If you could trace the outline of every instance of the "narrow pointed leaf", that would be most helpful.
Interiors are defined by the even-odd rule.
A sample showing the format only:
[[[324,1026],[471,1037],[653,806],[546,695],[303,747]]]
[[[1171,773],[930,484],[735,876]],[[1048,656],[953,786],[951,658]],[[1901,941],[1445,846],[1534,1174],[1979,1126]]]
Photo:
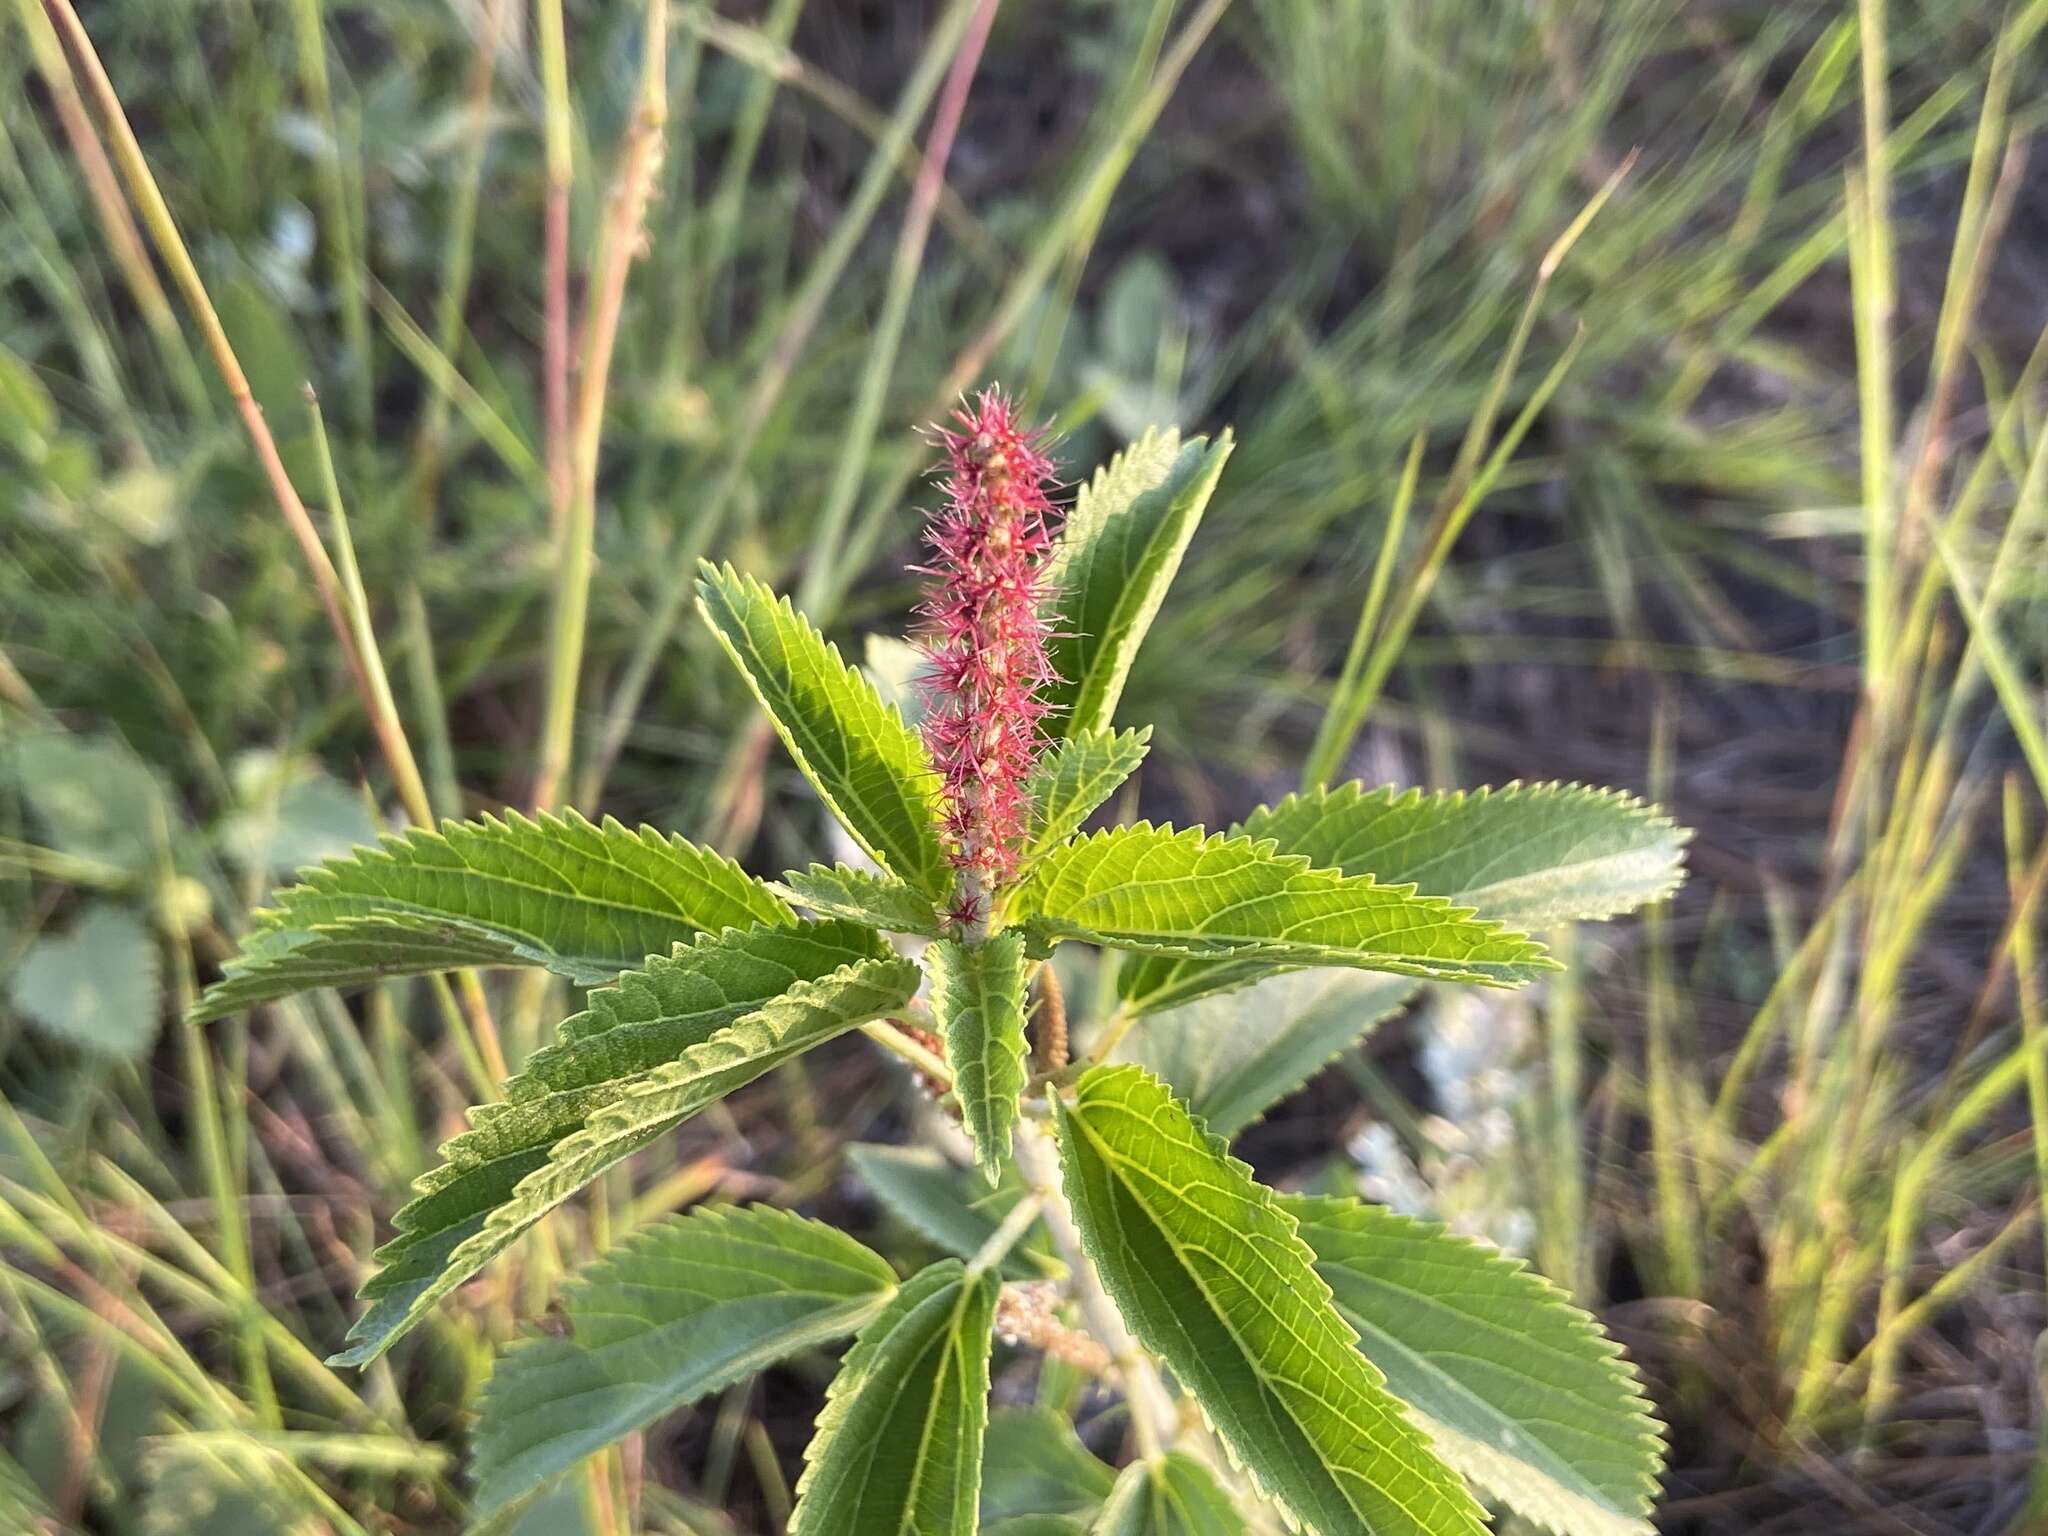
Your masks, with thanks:
[[[1354,782],[1332,790],[1295,795],[1254,813],[1232,832],[1276,842],[1279,850],[1355,877],[1369,875],[1384,884],[1412,884],[1424,895],[1443,897],[1487,919],[1529,931],[1562,921],[1608,918],[1668,895],[1682,879],[1682,852],[1689,833],[1627,793],[1553,784],[1427,795],[1388,787],[1368,792]],[[1122,968],[1118,992],[1127,1005],[1149,1012],[1181,1005],[1200,995],[1238,986],[1272,970],[1271,966],[1149,959]]]
[[[872,684],[783,599],[756,580],[705,563],[698,584],[698,609],[751,688],[798,766],[857,843],[886,870],[935,900],[950,890],[952,876],[938,835],[938,779],[923,744],[895,708],[884,703]]]
[[[789,1536],[972,1536],[976,1525],[997,1280],[947,1259],[905,1281],[888,1308],[864,1327],[831,1386],[807,1455]]]
[[[609,818],[598,826],[571,812],[532,819],[511,812],[473,822],[444,822],[438,831],[412,830],[305,872],[301,883],[282,891],[194,1011],[204,1021],[315,986],[359,986],[387,977],[469,966],[539,966],[591,987],[701,934],[795,920],[787,906],[728,859],[647,827],[636,832]]]
[[[1113,1300],[1139,1341],[1160,1356],[1197,1399],[1222,1440],[1267,1496],[1319,1536],[1480,1536],[1479,1511],[1460,1481],[1436,1458],[1356,1345],[1356,1334],[1338,1315],[1290,1216],[1149,1074],[1134,1066],[1095,1067],[1081,1077],[1074,1102],[1056,1104],[1066,1191],[1089,1251]]]
[[[825,917],[850,919],[884,931],[934,937],[941,931],[932,900],[892,877],[856,870],[842,864],[829,867],[814,864],[806,870],[785,872],[780,891],[796,904]]]
[[[1593,1317],[1523,1263],[1435,1225],[1352,1200],[1284,1197],[1342,1314],[1359,1333],[1362,1352],[1382,1371],[1443,1460],[1523,1516],[1563,1536],[1650,1536],[1650,1511],[1663,1461],[1661,1438],[1635,1374]]]
[[[1270,843],[1140,823],[1072,842],[1041,859],[1014,897],[1017,917],[1040,945],[1070,939],[1179,957],[1257,960],[1280,966],[1339,965],[1435,979],[1513,986],[1556,968],[1539,944],[1437,898],[1312,866],[1306,858],[1276,853]]]
[[[361,1365],[379,1356],[432,1307],[560,1202],[672,1125],[799,1052],[904,1004],[915,991],[918,973],[911,962],[890,956],[875,934],[852,924],[815,924],[726,934],[622,977],[617,988],[593,994],[588,1011],[564,1023],[557,1043],[535,1054],[498,1102],[471,1110],[472,1129],[442,1147],[444,1163],[417,1182],[415,1198],[393,1217],[397,1235],[378,1252],[383,1266],[361,1289],[370,1306],[334,1363]]]
[[[1162,602],[1234,444],[1226,431],[1213,444],[1200,437],[1181,443],[1176,433],[1153,430],[1099,472],[1081,492],[1048,564],[1053,635],[1049,658],[1060,681],[1047,694],[1054,707],[1053,728],[1066,736],[1110,728],[1132,661]]]
[[[1406,1003],[1420,985],[1411,979],[1320,967],[1268,976],[1240,991],[1205,997],[1182,1007],[1147,1016],[1126,1033],[1109,1059],[1136,1062],[1166,1081],[1214,1134],[1230,1139]]]
[[[1071,1515],[1089,1513],[1109,1494],[1115,1480],[1113,1470],[1083,1446],[1064,1417],[1039,1409],[1006,1408],[992,1413],[986,1430],[980,1517],[984,1530],[998,1522],[1028,1516]]]
[[[1068,735],[1109,728],[1135,655],[1159,609],[1233,445],[1227,431],[1213,445],[1199,437],[1183,443],[1176,432],[1153,429],[1100,471],[1082,490],[1048,565],[1054,640],[1049,653],[1059,680],[1049,693],[1057,729]]]
[[[577,1278],[560,1299],[567,1335],[536,1335],[514,1345],[501,1359],[483,1395],[473,1439],[472,1471],[477,1487],[471,1517],[485,1519],[597,1450],[683,1406],[802,1350],[851,1334],[885,1305],[896,1289],[896,1275],[880,1257],[832,1227],[766,1206],[743,1209],[701,1209],[638,1231]]]
[[[1210,1469],[1184,1452],[1171,1452],[1155,1460],[1127,1465],[1089,1531],[1089,1536],[1242,1536],[1246,1529],[1242,1515]]]
[[[983,1175],[993,1184],[1008,1157],[1022,1089],[1026,1080],[1024,952],[1021,936],[1005,932],[974,946],[940,938],[924,952],[933,1013],[954,1078],[954,1089]]]
[[[1058,743],[1034,772],[1030,786],[1034,812],[1025,854],[1026,862],[1069,840],[1143,762],[1149,748],[1150,726],[1138,730],[1081,732]]]

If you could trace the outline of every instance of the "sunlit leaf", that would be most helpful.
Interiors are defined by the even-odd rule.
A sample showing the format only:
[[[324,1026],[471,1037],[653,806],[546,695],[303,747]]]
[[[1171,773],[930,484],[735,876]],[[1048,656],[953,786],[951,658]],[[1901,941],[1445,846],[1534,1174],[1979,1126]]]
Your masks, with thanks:
[[[1056,1101],[1066,1192],[1102,1281],[1138,1340],[1160,1357],[1200,1404],[1226,1446],[1268,1496],[1320,1536],[1370,1531],[1376,1536],[1479,1536],[1483,1526],[1470,1495],[1406,1418],[1337,1312],[1290,1215],[1148,1072],[1126,1065],[1092,1068],[1082,1076],[1071,1104]]]
[[[1024,854],[1027,861],[1069,840],[1144,760],[1151,737],[1150,726],[1135,730],[1081,732],[1057,743],[1035,770],[1030,785],[1034,817]]]
[[[1360,1346],[1444,1460],[1515,1511],[1563,1536],[1650,1536],[1650,1511],[1663,1461],[1661,1437],[1635,1375],[1594,1318],[1520,1261],[1432,1224],[1353,1200],[1283,1197],[1341,1313],[1359,1333]]]
[[[954,1078],[954,1090],[983,1175],[993,1184],[1009,1154],[1021,1091],[1027,1079],[1025,1017],[1024,949],[1020,935],[1005,932],[974,945],[939,938],[924,951],[933,1015]]]
[[[931,937],[940,931],[933,901],[891,877],[859,871],[842,864],[830,867],[813,864],[807,870],[786,872],[780,886],[789,899],[823,917],[847,918],[885,931]]]
[[[889,1307],[864,1327],[834,1379],[809,1448],[788,1536],[971,1536],[975,1529],[989,1381],[988,1366],[998,1282],[992,1274],[975,1274],[953,1259],[930,1266],[904,1283]]]
[[[598,826],[571,812],[532,819],[510,812],[473,822],[444,822],[439,832],[416,829],[304,872],[302,883],[280,892],[195,1010],[199,1019],[215,1019],[254,1004],[318,986],[360,986],[382,978],[469,966],[539,966],[591,987],[701,934],[795,920],[786,904],[724,857],[646,827],[636,832],[609,818]]]
[[[1659,812],[1624,793],[1557,784],[1438,794],[1384,788],[1368,792],[1356,783],[1295,796],[1256,811],[1231,832],[1255,839],[1274,839],[1280,852],[1387,885],[1408,885],[1512,928],[1533,930],[1566,920],[1607,918],[1667,896],[1682,877],[1681,853],[1688,834]],[[1124,965],[1118,977],[1119,997],[1135,1011],[1153,1012],[1247,983],[1275,969],[1271,964],[1148,958]]]
[[[485,1518],[595,1451],[676,1409],[802,1350],[850,1334],[881,1309],[896,1290],[896,1275],[880,1257],[832,1227],[772,1208],[702,1209],[639,1231],[578,1277],[560,1297],[565,1335],[536,1335],[515,1345],[500,1361],[482,1397],[473,1442],[472,1469],[477,1485],[471,1518]]]
[[[1048,653],[1059,681],[1046,694],[1054,707],[1053,728],[1068,736],[1109,729],[1134,657],[1160,607],[1234,444],[1226,431],[1213,444],[1200,437],[1181,443],[1176,432],[1153,430],[1102,469],[1080,493],[1047,567],[1053,637]]]
[[[1046,855],[1026,878],[1014,898],[1016,916],[1042,945],[1065,938],[1180,957],[1259,960],[1271,965],[1338,965],[1437,979],[1515,986],[1555,968],[1539,944],[1435,898],[1323,868],[1250,839],[1139,823],[1073,842]]]
[[[851,924],[816,924],[728,933],[621,977],[616,988],[592,994],[589,1010],[563,1024],[559,1041],[531,1058],[525,1070],[506,1085],[505,1099],[471,1111],[472,1128],[443,1147],[444,1163],[417,1182],[415,1198],[393,1218],[398,1235],[377,1254],[383,1266],[361,1289],[371,1306],[350,1334],[351,1345],[335,1362],[359,1365],[377,1357],[434,1305],[563,1200],[681,1120],[800,1052],[905,1004],[917,988],[915,965],[890,955],[874,933]]]
[[[863,850],[886,870],[935,900],[949,892],[953,877],[939,838],[938,779],[923,744],[896,709],[884,703],[873,685],[784,600],[757,581],[705,563],[698,581],[698,609],[752,689],[799,768]]]

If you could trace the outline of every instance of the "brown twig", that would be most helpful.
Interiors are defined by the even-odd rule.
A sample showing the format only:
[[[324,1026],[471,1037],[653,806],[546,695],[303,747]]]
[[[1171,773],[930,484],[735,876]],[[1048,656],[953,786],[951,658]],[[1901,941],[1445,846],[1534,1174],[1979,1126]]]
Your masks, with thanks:
[[[1069,1059],[1069,1033],[1062,988],[1052,964],[1048,962],[1040,966],[1037,973],[1038,1007],[1035,1016],[1037,1031],[1036,1044],[1041,1070],[1048,1074],[1057,1074],[1065,1068]]]

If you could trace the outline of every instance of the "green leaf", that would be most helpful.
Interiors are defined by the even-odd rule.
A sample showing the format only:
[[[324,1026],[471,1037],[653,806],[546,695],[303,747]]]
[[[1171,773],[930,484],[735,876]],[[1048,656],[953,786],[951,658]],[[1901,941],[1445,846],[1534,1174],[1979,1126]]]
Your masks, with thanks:
[[[380,979],[467,966],[541,966],[583,986],[596,985],[701,933],[795,921],[787,906],[728,859],[652,829],[630,830],[612,818],[597,826],[572,812],[532,819],[512,812],[474,822],[444,822],[439,831],[415,829],[304,873],[303,883],[280,892],[216,984],[201,997],[194,1015],[204,1021],[315,986],[360,986]]]
[[[233,766],[240,807],[223,825],[218,836],[225,851],[246,870],[267,879],[333,858],[346,858],[354,847],[377,841],[378,830],[362,790],[343,783],[307,763],[283,759],[265,750],[245,753]]]
[[[1411,999],[1419,985],[1411,979],[1320,967],[1270,976],[1237,993],[1206,997],[1186,1006],[1145,1017],[1121,1039],[1109,1059],[1136,1062],[1166,1081],[1215,1135],[1231,1138]]]
[[[161,984],[159,948],[146,925],[128,909],[112,902],[88,905],[67,934],[43,934],[31,946],[12,979],[13,1004],[46,1035],[105,1056],[132,1060],[146,1054],[156,1039],[160,1022]]]
[[[1670,895],[1683,878],[1682,853],[1689,834],[1656,809],[1626,793],[1558,783],[1430,794],[1388,786],[1369,792],[1356,782],[1332,790],[1293,795],[1248,817],[1241,828],[1248,837],[1274,839],[1282,850],[1349,874],[1372,874],[1383,881],[1415,884],[1422,892],[1447,896],[1491,919],[1530,930],[1569,920],[1604,920]]]
[[[49,1505],[34,1482],[6,1451],[0,1449],[0,1528],[29,1532],[54,1528],[43,1523],[52,1517]]]
[[[1227,431],[1212,444],[1199,437],[1182,444],[1175,432],[1153,430],[1102,469],[1081,492],[1048,564],[1052,641],[1048,652],[1059,682],[1047,691],[1058,732],[1067,736],[1110,727],[1131,663],[1165,596],[1234,443]]]
[[[832,1383],[809,1448],[788,1536],[971,1536],[975,1530],[997,1279],[946,1259],[906,1281],[886,1310],[863,1329]]]
[[[814,864],[808,870],[785,872],[779,893],[821,916],[850,919],[884,931],[934,937],[941,931],[932,901],[901,882],[889,877],[853,869],[843,864],[828,867]]]
[[[771,1207],[701,1209],[636,1232],[577,1279],[561,1296],[569,1336],[535,1335],[505,1353],[483,1395],[473,1439],[472,1470],[477,1487],[471,1517],[485,1518],[597,1450],[679,1408],[799,1351],[850,1334],[881,1310],[896,1290],[896,1276],[884,1260],[836,1229]]]
[[[973,946],[948,939],[935,940],[925,951],[932,1011],[954,1078],[954,1089],[984,1177],[993,1185],[1008,1158],[1026,1072],[1024,949],[1021,935],[1005,932]]]
[[[1065,1515],[1089,1512],[1108,1495],[1115,1479],[1112,1470],[1080,1443],[1067,1419],[1039,1409],[1000,1408],[990,1416],[985,1439],[983,1482],[980,1495],[980,1518],[984,1529],[997,1522],[1026,1516]]]
[[[1359,1332],[1361,1350],[1381,1371],[1443,1460],[1522,1515],[1563,1536],[1649,1536],[1651,1509],[1663,1460],[1661,1439],[1635,1374],[1593,1317],[1522,1262],[1432,1224],[1348,1199],[1282,1198],[1283,1207],[1295,1216],[1340,1312]]]
[[[376,1358],[445,1296],[577,1189],[676,1123],[799,1052],[904,1004],[917,988],[915,964],[890,955],[873,932],[849,923],[760,928],[706,940],[621,977],[616,987],[591,994],[587,1011],[563,1023],[557,1043],[537,1052],[507,1085],[505,1099],[471,1110],[472,1129],[443,1146],[444,1163],[415,1183],[415,1197],[392,1220],[398,1235],[377,1254],[384,1266],[361,1289],[370,1307],[333,1363],[359,1365]]]
[[[1659,812],[1620,792],[1554,784],[1428,795],[1387,787],[1369,792],[1356,783],[1289,797],[1274,807],[1258,809],[1232,832],[1256,839],[1274,839],[1280,851],[1353,876],[1371,876],[1385,885],[1414,885],[1419,892],[1471,908],[1482,918],[1529,931],[1562,921],[1610,917],[1668,894],[1682,878],[1681,853],[1688,834]],[[1143,1013],[1178,1006],[1204,994],[1239,986],[1273,970],[1270,965],[1147,959],[1121,968],[1118,991],[1125,1005]]]
[[[1206,1466],[1184,1452],[1170,1452],[1156,1460],[1134,1463],[1126,1467],[1090,1530],[1089,1536],[1242,1536],[1246,1524],[1229,1495]]]
[[[981,1250],[1026,1191],[1020,1180],[1011,1175],[994,1191],[973,1174],[952,1162],[935,1148],[864,1143],[849,1146],[847,1156],[858,1176],[888,1212],[935,1247],[961,1258],[971,1258]],[[1006,1278],[1028,1279],[1064,1274],[1063,1266],[1044,1252],[1043,1226],[1034,1226],[1032,1235],[1012,1248],[1001,1269]]]
[[[848,666],[817,630],[760,582],[704,562],[698,584],[698,609],[752,689],[799,768],[859,845],[886,870],[937,901],[950,890],[953,877],[939,838],[938,778],[921,740],[860,671]]]
[[[1034,818],[1024,854],[1027,862],[1066,842],[1142,763],[1150,745],[1151,727],[1118,731],[1084,731],[1059,742],[1035,770],[1029,785]]]
[[[1192,1119],[1161,1082],[1136,1066],[1093,1067],[1081,1077],[1073,1104],[1055,1101],[1066,1189],[1084,1240],[1118,1309],[1140,1342],[1160,1356],[1199,1402],[1227,1448],[1294,1520],[1326,1536],[1368,1531],[1375,1536],[1482,1536],[1477,1507],[1459,1480],[1437,1460],[1364,1356],[1312,1266],[1314,1256],[1277,1200]]]
[[[1539,944],[1435,898],[1327,869],[1247,838],[1139,823],[1075,841],[1046,855],[1020,885],[1015,897],[1017,916],[1040,945],[1070,939],[1179,957],[1255,959],[1274,965],[1338,965],[1444,980],[1515,986],[1556,968]]]
[[[32,730],[17,737],[8,756],[23,797],[52,849],[102,864],[129,876],[154,873],[162,857],[169,826],[168,803],[157,775],[118,738],[77,736],[60,730]]]

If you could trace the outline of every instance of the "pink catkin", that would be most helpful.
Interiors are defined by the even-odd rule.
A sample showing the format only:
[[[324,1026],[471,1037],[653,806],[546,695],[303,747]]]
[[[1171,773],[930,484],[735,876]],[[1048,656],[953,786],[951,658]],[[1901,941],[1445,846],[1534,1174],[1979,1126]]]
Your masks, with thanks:
[[[954,415],[959,430],[940,430],[947,499],[926,532],[932,560],[920,569],[929,579],[923,615],[928,705],[923,734],[943,780],[946,835],[958,877],[952,921],[970,931],[986,920],[990,898],[1015,874],[1031,808],[1026,783],[1042,750],[1043,689],[1055,678],[1047,653],[1044,565],[1056,516],[1049,494],[1056,467],[1042,450],[1042,432],[1020,426],[1011,402],[991,388]]]

